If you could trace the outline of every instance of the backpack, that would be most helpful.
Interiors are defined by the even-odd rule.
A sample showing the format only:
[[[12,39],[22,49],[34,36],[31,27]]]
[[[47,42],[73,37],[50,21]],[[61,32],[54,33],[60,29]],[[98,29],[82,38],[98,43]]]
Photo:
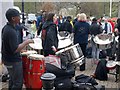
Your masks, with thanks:
[[[79,83],[90,83],[92,85],[98,85],[98,84],[94,78],[83,74],[79,75],[75,77],[75,81],[77,81]]]
[[[89,76],[82,74],[75,77],[75,82],[73,84],[73,90],[97,90],[97,87],[96,89],[95,85],[99,85],[98,84],[95,79]]]

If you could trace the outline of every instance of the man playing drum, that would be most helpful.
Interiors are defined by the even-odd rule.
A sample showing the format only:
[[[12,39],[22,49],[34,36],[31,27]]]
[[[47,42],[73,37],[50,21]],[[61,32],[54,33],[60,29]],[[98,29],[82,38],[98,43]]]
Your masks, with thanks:
[[[17,31],[15,27],[16,25],[20,23],[20,16],[19,12],[15,9],[11,8],[12,9],[8,9],[6,13],[6,17],[8,21],[8,23],[3,27],[2,32],[2,60],[3,62],[6,66],[8,70],[10,76],[9,85],[9,90],[22,90],[23,80],[23,73],[22,62],[20,52],[24,47],[30,43],[33,43],[33,40],[29,39],[20,44],[19,45],[19,40],[17,35]]]

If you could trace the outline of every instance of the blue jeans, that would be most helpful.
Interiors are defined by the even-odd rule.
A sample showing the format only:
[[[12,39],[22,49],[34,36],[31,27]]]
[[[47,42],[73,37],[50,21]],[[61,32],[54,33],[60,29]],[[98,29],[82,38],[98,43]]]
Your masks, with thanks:
[[[92,56],[94,60],[97,59],[99,60],[99,57],[100,49],[98,49],[93,41],[91,42],[92,46]]]
[[[10,74],[9,86],[9,90],[22,90],[23,82],[23,72],[22,61],[20,62],[4,62],[4,63],[8,70],[9,76]]]

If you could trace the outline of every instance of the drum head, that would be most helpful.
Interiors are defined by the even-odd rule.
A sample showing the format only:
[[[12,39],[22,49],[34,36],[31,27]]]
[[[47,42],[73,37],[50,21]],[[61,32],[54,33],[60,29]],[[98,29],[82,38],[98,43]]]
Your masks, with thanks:
[[[21,55],[26,55],[33,54],[37,54],[37,52],[33,50],[29,50],[31,51],[26,51],[21,53]]]
[[[72,42],[70,38],[65,38],[63,39],[59,39],[58,48],[59,49],[61,49],[69,46],[73,43]]]
[[[44,58],[44,56],[39,54],[31,54],[27,57],[33,60],[43,60]]]
[[[114,61],[107,61],[106,67],[109,69],[114,69],[115,68],[117,63]]]
[[[34,39],[34,43],[30,43],[29,46],[34,49],[42,49],[42,43],[41,38],[34,38],[33,41]]]

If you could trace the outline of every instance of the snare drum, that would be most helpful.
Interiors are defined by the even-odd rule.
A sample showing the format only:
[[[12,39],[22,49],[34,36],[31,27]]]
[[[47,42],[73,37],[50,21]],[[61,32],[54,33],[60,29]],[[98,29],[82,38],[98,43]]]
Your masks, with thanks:
[[[71,46],[67,48],[61,50],[57,52],[56,51],[56,55],[61,56],[63,54],[67,55],[68,59],[70,63],[75,63],[79,61],[79,60],[84,58],[82,51],[79,45],[80,44],[76,44],[76,45]]]
[[[43,55],[35,54],[30,54],[28,57],[30,61],[29,68],[28,79],[28,83],[30,87],[31,88],[41,89],[40,90],[42,89],[42,82],[40,78],[41,76],[45,71],[45,65],[44,56]]]

